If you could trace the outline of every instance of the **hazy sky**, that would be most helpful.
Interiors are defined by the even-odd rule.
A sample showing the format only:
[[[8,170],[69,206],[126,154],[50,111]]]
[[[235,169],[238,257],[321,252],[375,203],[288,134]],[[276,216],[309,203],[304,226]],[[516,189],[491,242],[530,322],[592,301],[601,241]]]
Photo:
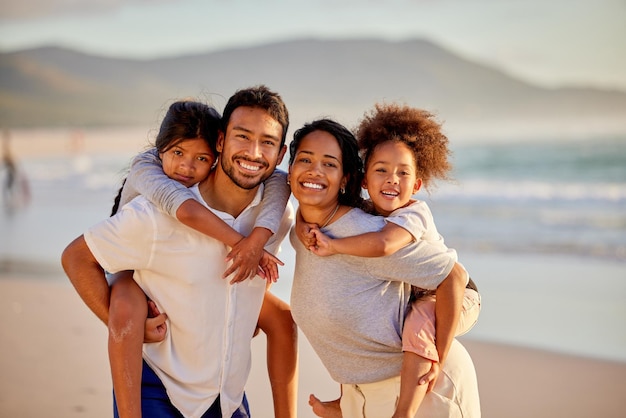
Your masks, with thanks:
[[[6,51],[52,44],[68,47],[95,54],[141,58],[209,51],[306,37],[329,38],[348,38],[365,37],[398,40],[419,37],[427,38],[467,58],[495,65],[516,76],[545,86],[576,85],[626,89],[626,0],[360,0],[25,0],[0,0],[0,50]]]

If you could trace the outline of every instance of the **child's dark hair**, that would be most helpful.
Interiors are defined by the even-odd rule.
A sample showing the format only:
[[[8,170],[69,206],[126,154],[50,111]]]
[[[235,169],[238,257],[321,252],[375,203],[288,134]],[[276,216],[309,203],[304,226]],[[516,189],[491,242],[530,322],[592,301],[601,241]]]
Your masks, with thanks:
[[[448,145],[448,139],[441,131],[441,126],[430,112],[404,105],[392,104],[376,104],[374,109],[365,115],[357,130],[357,137],[366,170],[371,156],[377,146],[388,141],[393,141],[405,143],[413,153],[417,171],[417,175],[421,178],[425,188],[428,189],[434,179],[449,180],[448,174],[452,167],[448,159],[450,152]]]
[[[336,139],[342,153],[342,157],[343,175],[348,179],[343,193],[339,193],[338,202],[344,205],[363,208],[363,200],[361,194],[362,172],[362,164],[358,149],[358,145],[355,136],[345,127],[337,122],[330,119],[321,119],[306,124],[295,132],[292,140],[290,144],[290,152],[289,165],[291,166],[294,161],[296,153],[300,144],[305,136],[316,131],[323,131],[328,133]]]
[[[154,145],[159,153],[165,152],[183,141],[198,138],[204,139],[209,147],[214,157],[217,157],[217,140],[221,127],[221,115],[212,107],[200,102],[183,100],[172,103],[168,109],[161,123]],[[111,217],[116,213],[119,207],[122,191],[126,180],[124,180],[114,201],[111,213]]]
[[[216,147],[218,134],[221,128],[221,118],[219,112],[212,107],[200,102],[192,101],[177,101],[170,106],[160,126],[160,128],[155,140],[155,146],[159,152],[165,152],[182,141],[197,138],[201,138],[205,140],[214,156],[218,156]]]

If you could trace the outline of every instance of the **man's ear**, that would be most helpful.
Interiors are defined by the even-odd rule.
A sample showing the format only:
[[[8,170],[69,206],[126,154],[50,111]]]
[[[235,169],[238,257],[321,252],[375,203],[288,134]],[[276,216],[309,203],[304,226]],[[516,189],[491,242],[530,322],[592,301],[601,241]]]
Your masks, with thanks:
[[[421,178],[417,178],[413,190],[413,194],[416,194],[421,188],[422,184],[422,180]]]
[[[276,165],[278,166],[282,161],[286,153],[287,149],[286,145],[283,145],[281,150],[278,156],[277,163]]]
[[[221,131],[218,132],[218,137],[216,145],[216,148],[219,154],[220,153],[224,150],[223,149],[225,137],[224,133]]]

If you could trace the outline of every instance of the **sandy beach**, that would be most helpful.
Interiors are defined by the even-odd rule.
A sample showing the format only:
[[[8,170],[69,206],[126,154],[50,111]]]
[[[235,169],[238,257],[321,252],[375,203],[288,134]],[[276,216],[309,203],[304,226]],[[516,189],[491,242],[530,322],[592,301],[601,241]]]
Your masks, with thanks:
[[[0,417],[111,417],[111,387],[106,349],[106,329],[83,304],[61,272],[46,273],[0,273],[0,313],[2,320],[0,331],[0,366],[2,373],[0,380]],[[545,351],[481,342],[465,338],[463,342],[473,357],[479,379],[483,417],[491,418],[516,417],[604,417],[621,417],[626,406],[626,364],[558,354]],[[300,338],[300,352],[299,417],[314,417],[307,403],[309,392],[327,399],[337,396],[339,386],[330,379],[304,337]],[[265,366],[265,342],[262,336],[253,340],[253,367],[247,388],[253,415],[258,418],[272,417],[271,397]]]

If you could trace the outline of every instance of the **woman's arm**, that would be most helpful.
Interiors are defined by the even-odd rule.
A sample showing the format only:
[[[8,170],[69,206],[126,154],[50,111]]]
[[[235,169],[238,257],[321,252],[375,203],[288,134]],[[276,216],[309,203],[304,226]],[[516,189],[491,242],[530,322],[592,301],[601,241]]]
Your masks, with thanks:
[[[439,248],[426,241],[418,240],[400,249],[391,255],[384,257],[369,258],[365,267],[370,276],[381,280],[397,281],[404,282],[428,290],[435,290],[452,270],[457,259],[455,251],[443,251]]]

